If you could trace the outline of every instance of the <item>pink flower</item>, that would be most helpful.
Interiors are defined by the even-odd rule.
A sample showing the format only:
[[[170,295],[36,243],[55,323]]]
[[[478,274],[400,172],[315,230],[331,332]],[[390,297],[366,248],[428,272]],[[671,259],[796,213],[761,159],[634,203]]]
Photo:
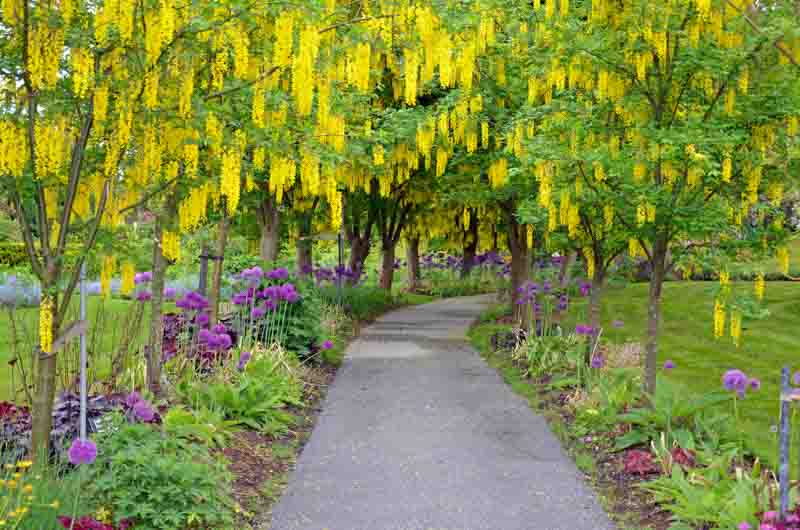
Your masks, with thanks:
[[[751,526],[747,521],[740,523],[737,528],[739,530],[751,530],[752,528]]]
[[[136,403],[133,407],[133,411],[137,418],[144,422],[150,422],[155,418],[155,413],[150,404],[143,400]]]
[[[322,345],[322,349],[326,350],[330,350],[333,346],[333,344],[331,340],[325,340]]]
[[[72,444],[68,452],[69,461],[74,465],[90,464],[95,461],[97,454],[97,446],[90,440],[75,439]]]

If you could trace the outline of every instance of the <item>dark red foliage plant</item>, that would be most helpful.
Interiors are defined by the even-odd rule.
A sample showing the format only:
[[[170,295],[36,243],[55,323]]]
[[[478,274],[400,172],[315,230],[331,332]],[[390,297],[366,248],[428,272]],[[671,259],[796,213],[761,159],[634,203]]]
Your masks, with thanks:
[[[74,520],[72,518],[65,516],[59,516],[57,519],[63,528],[74,530],[127,530],[133,528],[133,526],[128,520],[122,520],[118,526],[114,526],[110,524],[106,524],[88,516],[84,516]]]
[[[630,474],[645,475],[657,472],[657,468],[652,455],[649,451],[639,450],[631,450],[626,453],[624,460],[624,471]]]

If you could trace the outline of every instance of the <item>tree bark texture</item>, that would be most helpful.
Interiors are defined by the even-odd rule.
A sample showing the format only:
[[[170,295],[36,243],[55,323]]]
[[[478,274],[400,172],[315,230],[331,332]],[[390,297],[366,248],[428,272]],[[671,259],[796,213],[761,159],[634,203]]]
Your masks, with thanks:
[[[166,264],[161,243],[162,230],[162,221],[157,217],[154,228],[154,239],[152,263],[153,278],[152,285],[151,312],[150,316],[149,337],[147,348],[146,361],[147,373],[146,382],[149,389],[156,396],[160,394],[161,364],[161,358],[163,334],[163,293],[165,284]]]
[[[420,272],[419,249],[420,243],[420,239],[417,237],[413,237],[407,241],[407,251],[406,255],[407,259],[408,289],[412,292],[419,288]]]
[[[212,281],[211,290],[209,298],[210,312],[210,327],[217,323],[219,312],[221,285],[222,276],[224,264],[224,255],[227,243],[228,229],[229,220],[224,214],[218,225],[218,232]]]
[[[395,254],[396,250],[396,243],[390,243],[392,244],[382,246],[382,266],[380,280],[380,288],[390,291],[392,287],[394,275]]]
[[[464,234],[463,245],[463,256],[461,274],[463,280],[469,276],[475,265],[475,260],[479,244],[478,221],[476,212],[472,212],[470,216],[470,222],[468,227]]]
[[[273,262],[277,260],[280,249],[281,215],[279,207],[272,197],[269,197],[260,203],[256,211],[256,215],[259,226],[261,230],[260,244],[259,246],[261,259],[266,262]]]
[[[530,258],[525,227],[519,224],[514,214],[516,208],[512,203],[505,208],[507,219],[508,241],[512,259],[511,264],[511,289],[510,298],[512,305],[514,321],[528,329],[527,323],[528,313],[518,302],[519,296],[518,291],[529,278]]]

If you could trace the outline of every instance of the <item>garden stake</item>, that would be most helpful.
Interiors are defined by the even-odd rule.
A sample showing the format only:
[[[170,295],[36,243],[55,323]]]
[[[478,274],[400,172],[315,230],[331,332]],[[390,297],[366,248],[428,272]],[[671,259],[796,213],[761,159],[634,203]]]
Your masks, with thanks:
[[[80,335],[80,439],[85,440],[87,436],[87,395],[88,391],[87,384],[87,351],[86,332],[84,329]],[[87,299],[86,276],[85,260],[81,265],[80,278],[80,320],[85,321],[87,317]]]
[[[790,388],[789,384],[790,376],[790,370],[788,366],[783,366],[781,374],[781,400],[779,446],[779,476],[780,498],[780,517],[782,521],[785,517],[788,509],[789,499],[789,470],[790,464],[789,459],[790,421],[789,423],[790,393]]]

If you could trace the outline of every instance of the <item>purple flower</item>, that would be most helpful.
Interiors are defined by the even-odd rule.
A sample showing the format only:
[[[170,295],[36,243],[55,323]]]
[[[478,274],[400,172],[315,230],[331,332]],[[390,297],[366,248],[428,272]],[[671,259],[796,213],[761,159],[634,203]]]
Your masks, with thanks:
[[[279,287],[277,286],[270,286],[264,289],[264,296],[270,298],[279,298],[281,292]]]
[[[143,422],[147,423],[152,421],[155,417],[155,412],[149,403],[143,400],[142,400],[133,405],[133,412],[136,417]]]
[[[272,280],[282,280],[287,279],[289,274],[287,269],[282,267],[274,269],[267,274],[268,278]]]
[[[568,306],[568,298],[566,294],[562,294],[559,298],[557,309],[559,311],[563,311],[567,310]]]
[[[152,272],[147,271],[147,272],[136,273],[134,276],[134,282],[137,286],[142,283],[146,283],[152,281]]]
[[[618,329],[623,327],[624,326],[624,322],[621,320],[614,320],[612,323],[612,327],[616,328]]]
[[[583,282],[581,281],[579,285],[580,294],[583,296],[587,296],[590,294],[591,290],[591,283],[589,282]]]
[[[293,304],[297,302],[300,298],[300,295],[295,290],[287,295],[286,300],[289,304]]]
[[[149,291],[145,290],[137,293],[136,297],[137,301],[143,302],[151,300],[153,294]]]
[[[275,302],[271,299],[267,299],[264,304],[264,308],[268,311],[273,311],[276,307],[276,306]]]
[[[138,392],[134,391],[127,396],[125,403],[127,407],[132,408],[139,402],[142,401],[141,395]]]
[[[247,304],[247,297],[246,293],[238,293],[233,296],[231,301],[235,305],[243,305]]]
[[[725,388],[730,391],[736,391],[741,398],[743,396],[748,384],[748,378],[741,370],[735,369],[727,371],[723,376],[722,381]]]
[[[210,330],[203,328],[205,329],[201,329],[198,333],[198,338],[200,342],[203,342],[208,343],[211,339],[213,336],[212,332]]]
[[[72,444],[68,452],[69,461],[76,466],[86,464],[90,464],[94,462],[97,456],[97,448],[94,442],[88,440],[75,439]]]
[[[675,368],[675,363],[671,360],[666,360],[664,363],[663,368],[666,370],[671,370]]]
[[[219,323],[212,327],[213,332],[217,334],[221,334],[226,332],[227,330],[224,324],[220,323]]]
[[[262,307],[254,307],[251,313],[252,318],[255,319],[259,319],[265,316],[266,312],[266,310]]]
[[[756,391],[760,389],[761,385],[761,383],[759,379],[755,378],[750,378],[748,382],[750,389]]]
[[[294,285],[290,283],[284,285],[279,288],[279,298],[283,300],[289,301],[292,296],[296,295],[296,291]]]
[[[164,298],[168,300],[171,300],[175,298],[177,294],[177,290],[172,287],[168,287],[164,289],[163,294]]]
[[[750,530],[752,529],[751,525],[747,522],[743,522],[738,525],[738,530]]]
[[[225,333],[217,335],[217,341],[218,345],[221,349],[225,350],[229,349],[232,345],[232,341],[231,336]]]
[[[797,386],[800,386],[800,370],[793,375],[792,381],[793,379],[793,384]]]
[[[605,359],[600,355],[594,355],[591,360],[591,367],[595,369],[600,369],[604,367],[605,365]]]
[[[200,327],[205,327],[209,324],[210,318],[209,314],[206,312],[204,312],[197,315],[196,320],[197,325],[202,326]]]
[[[582,324],[578,324],[575,329],[575,333],[579,335],[591,335],[593,332],[593,327],[590,325]]]
[[[548,279],[543,282],[542,289],[544,293],[549,293],[551,289],[552,288],[551,283]]]
[[[326,350],[330,350],[333,346],[333,344],[331,340],[325,340],[322,344],[322,349]]]
[[[251,351],[242,351],[240,355],[237,367],[239,371],[243,371],[248,363],[252,356]]]
[[[765,511],[762,517],[762,522],[778,522],[779,516],[778,518],[778,513],[775,511]]]

